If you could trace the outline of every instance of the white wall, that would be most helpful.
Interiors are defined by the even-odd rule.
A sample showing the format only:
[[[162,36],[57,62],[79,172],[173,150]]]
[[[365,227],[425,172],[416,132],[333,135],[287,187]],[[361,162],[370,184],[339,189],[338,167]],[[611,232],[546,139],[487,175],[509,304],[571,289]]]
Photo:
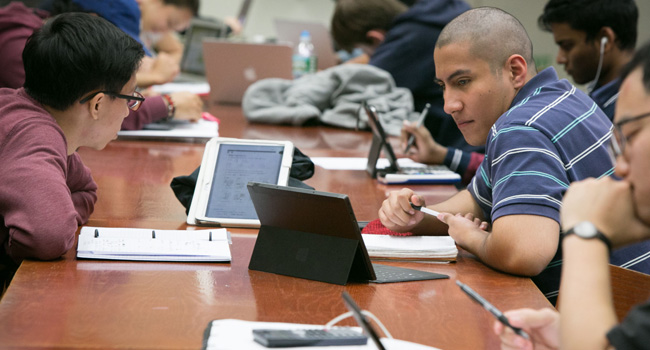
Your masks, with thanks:
[[[250,38],[261,35],[267,38],[275,37],[273,21],[276,18],[321,22],[329,27],[329,24],[334,7],[334,0],[253,0],[244,30],[244,36]],[[242,0],[201,0],[201,15],[211,17],[221,18],[237,16],[241,5]]]
[[[273,18],[280,18],[321,22],[329,26],[330,19],[334,8],[334,0],[253,0],[248,19],[244,32],[245,36],[251,38],[256,35],[262,35],[268,38],[275,36],[273,25]],[[548,0],[466,0],[473,6],[492,6],[504,9],[519,19],[525,26],[533,42],[535,59],[539,67],[554,65],[561,76],[566,77],[563,68],[555,64],[555,58],[557,50],[551,34],[540,30],[537,24],[537,20]],[[221,18],[237,15],[242,0],[201,0],[201,15]],[[639,34],[638,45],[650,40],[650,0],[636,0],[639,11]]]
[[[500,8],[510,13],[522,22],[526,29],[533,43],[534,57],[539,69],[553,65],[560,76],[571,80],[564,71],[563,66],[556,64],[555,59],[558,50],[553,40],[552,34],[541,30],[537,24],[537,20],[548,0],[467,0],[473,7],[482,6],[491,6]],[[636,0],[639,11],[637,47],[650,40],[650,0]]]

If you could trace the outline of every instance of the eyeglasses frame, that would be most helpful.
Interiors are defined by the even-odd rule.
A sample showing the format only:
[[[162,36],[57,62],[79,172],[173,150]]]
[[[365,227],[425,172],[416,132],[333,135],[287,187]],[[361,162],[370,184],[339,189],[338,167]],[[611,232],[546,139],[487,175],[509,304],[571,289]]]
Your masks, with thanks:
[[[128,101],[138,101],[132,106],[127,105],[132,111],[137,111],[145,100],[145,98],[143,95],[136,91],[131,95],[127,95],[115,93],[108,91],[97,91],[87,96],[79,101],[80,105],[81,104],[85,103],[100,93],[104,93],[104,94],[118,98],[124,99]]]

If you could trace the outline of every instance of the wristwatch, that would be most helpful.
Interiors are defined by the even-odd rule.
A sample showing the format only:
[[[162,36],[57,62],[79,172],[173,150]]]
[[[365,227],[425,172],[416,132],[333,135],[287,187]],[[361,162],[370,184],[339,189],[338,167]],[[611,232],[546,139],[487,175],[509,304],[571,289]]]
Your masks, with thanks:
[[[612,249],[612,244],[608,237],[599,231],[594,225],[594,224],[588,221],[580,222],[570,229],[564,233],[563,237],[574,234],[581,238],[586,239],[592,239],[596,238],[600,240],[605,243],[610,253]]]

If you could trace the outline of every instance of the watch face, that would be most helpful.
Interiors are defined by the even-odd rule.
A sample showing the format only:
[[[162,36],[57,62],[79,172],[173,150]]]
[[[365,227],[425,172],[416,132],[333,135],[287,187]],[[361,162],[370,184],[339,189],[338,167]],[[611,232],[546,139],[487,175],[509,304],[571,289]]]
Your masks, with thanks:
[[[574,229],[574,233],[583,238],[592,238],[596,236],[597,234],[597,230],[594,225],[590,222],[585,221],[580,223],[576,225]]]

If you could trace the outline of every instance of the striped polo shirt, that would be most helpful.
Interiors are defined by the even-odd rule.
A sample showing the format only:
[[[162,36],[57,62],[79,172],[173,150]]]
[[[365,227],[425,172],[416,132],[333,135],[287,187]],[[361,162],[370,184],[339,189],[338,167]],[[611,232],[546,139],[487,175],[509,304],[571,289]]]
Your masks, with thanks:
[[[544,216],[560,222],[559,212],[563,195],[571,182],[591,177],[599,178],[613,174],[614,169],[606,148],[612,133],[612,123],[592,99],[565,80],[559,80],[554,68],[550,67],[537,74],[519,92],[513,101],[509,110],[501,116],[492,127],[486,142],[486,156],[468,187],[469,191],[480,206],[490,223],[502,216],[523,214]],[[532,279],[553,304],[559,288],[561,263],[561,248],[544,271]],[[559,239],[554,234],[548,239]]]

